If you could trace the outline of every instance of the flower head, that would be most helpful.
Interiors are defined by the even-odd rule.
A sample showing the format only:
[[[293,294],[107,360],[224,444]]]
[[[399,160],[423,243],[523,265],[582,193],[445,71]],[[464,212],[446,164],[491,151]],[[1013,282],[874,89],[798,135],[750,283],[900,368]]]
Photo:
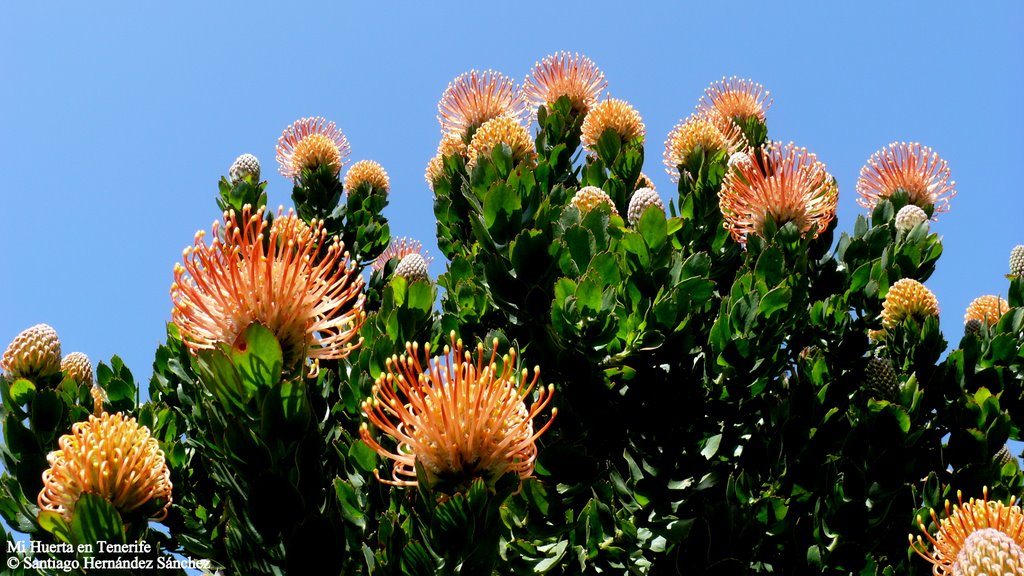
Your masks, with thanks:
[[[939,307],[935,295],[926,287],[915,279],[904,278],[894,283],[889,289],[884,299],[881,317],[883,326],[887,329],[892,329],[908,318],[914,318],[921,321],[930,316],[939,316]]]
[[[895,398],[899,391],[899,386],[896,374],[891,361],[887,359],[878,357],[873,357],[869,359],[864,372],[864,386],[867,391],[875,397],[887,400],[891,400]]]
[[[972,320],[977,320],[980,324],[987,325],[994,325],[1004,313],[1009,310],[1009,303],[1004,299],[996,295],[985,295],[977,298],[971,302],[966,310],[964,319],[965,325]]]
[[[698,105],[697,110],[699,114],[712,114],[717,113],[724,119],[739,122],[755,117],[761,122],[765,122],[765,113],[772,103],[769,92],[761,85],[751,80],[731,77],[714,82],[707,88]]]
[[[346,137],[334,124],[320,117],[301,118],[284,130],[277,144],[277,160],[280,165],[280,173],[287,178],[293,179],[301,175],[303,169],[313,169],[322,165],[329,166],[333,175],[339,174],[350,152],[350,147]]]
[[[450,133],[445,133],[440,141],[436,155],[429,161],[425,171],[425,179],[431,190],[433,190],[434,182],[444,174],[444,158],[450,156],[466,156],[468,147],[461,135]]]
[[[710,156],[721,151],[726,151],[731,154],[739,149],[743,142],[741,133],[735,123],[728,121],[731,128],[728,133],[723,133],[712,121],[702,116],[692,115],[687,119],[677,124],[669,134],[665,144],[665,149],[663,159],[667,171],[674,182],[678,182],[680,176],[678,167],[689,163],[690,155],[699,148],[704,152],[705,156]]]
[[[372,270],[379,271],[384,270],[388,262],[394,259],[402,260],[406,256],[413,253],[418,254],[423,258],[428,265],[433,261],[433,257],[428,257],[423,249],[422,244],[418,241],[403,237],[399,237],[391,241],[389,245],[374,261],[371,265]]]
[[[390,181],[387,173],[379,163],[371,160],[361,160],[352,165],[349,169],[344,180],[344,188],[350,192],[354,190],[364,183],[368,183],[373,190],[381,191],[386,193],[390,188]]]
[[[93,368],[88,356],[81,352],[72,352],[63,358],[60,365],[60,369],[64,374],[65,378],[72,380],[80,384],[91,384],[93,381]]]
[[[946,517],[940,523],[934,510],[930,512],[933,523],[938,526],[938,532],[934,538],[929,533],[921,517],[917,517],[918,525],[931,545],[931,549],[919,535],[915,541],[913,535],[909,535],[910,545],[915,552],[933,565],[933,574],[941,576],[981,576],[991,574],[1021,574],[1024,569],[1024,515],[1012,498],[1007,506],[1000,502],[988,502],[988,491],[985,487],[983,499],[979,501],[973,498],[965,505],[958,490],[958,504],[951,508],[948,500],[945,504]]]
[[[361,406],[369,422],[396,440],[398,450],[390,451],[371,436],[366,422],[360,428],[361,439],[383,456],[393,461],[392,480],[377,477],[384,483],[402,486],[416,486],[416,468],[421,468],[432,485],[465,486],[478,477],[492,483],[507,472],[526,478],[532,475],[537,452],[535,440],[548,429],[558,409],[552,409],[552,418],[535,432],[532,420],[550,403],[553,387],[539,388],[536,399],[528,409],[525,401],[537,384],[540,369],[535,368],[532,380],[528,378],[528,370],[516,371],[517,356],[514,348],[501,358],[502,367],[497,366],[497,340],[489,359],[485,356],[483,344],[477,345],[476,360],[452,332],[451,347],[445,346],[443,356],[429,359],[430,345],[423,346],[423,362],[418,344],[406,344],[406,353],[386,360],[386,373],[377,379],[370,397]]]
[[[1010,275],[1016,277],[1020,277],[1024,276],[1024,245],[1016,245],[1011,251],[1009,262]]]
[[[623,100],[608,98],[592,106],[584,119],[582,127],[581,143],[590,151],[596,151],[597,143],[606,130],[613,130],[625,142],[645,136],[645,127],[641,117],[632,105]]]
[[[583,55],[559,52],[536,63],[533,73],[524,80],[523,91],[534,110],[543,105],[551,106],[562,96],[567,96],[575,110],[585,113],[597,100],[601,92],[607,85],[604,75],[590,59]]]
[[[241,155],[235,159],[229,169],[229,179],[232,185],[237,184],[242,181],[245,176],[250,176],[254,182],[259,182],[261,171],[260,163],[256,156],[247,153]]]
[[[815,226],[815,237],[825,230],[835,215],[838,199],[838,191],[834,180],[814,154],[792,144],[784,145],[780,142],[773,142],[762,148],[761,161],[737,164],[725,176],[719,194],[720,206],[724,219],[724,224],[737,242],[744,242],[748,234],[762,234],[769,216],[779,226],[792,221],[804,235]]]
[[[627,212],[627,219],[631,226],[635,226],[649,207],[654,206],[664,214],[665,209],[664,204],[656,191],[650,188],[640,188],[634,192],[630,200]]]
[[[98,495],[109,501],[124,518],[142,513],[158,522],[166,517],[172,501],[172,485],[164,454],[148,429],[120,413],[113,415],[103,413],[72,425],[71,434],[62,436],[58,442],[59,448],[48,455],[49,468],[43,473],[43,487],[36,500],[41,510],[58,512],[67,519],[71,518],[78,500],[83,493]]]
[[[176,265],[171,293],[174,306],[171,317],[181,332],[183,341],[192,351],[213,348],[219,343],[231,344],[253,323],[261,323],[273,332],[281,345],[286,366],[291,366],[307,357],[315,359],[341,359],[362,342],[355,339],[364,320],[362,280],[337,237],[329,242],[322,222],[316,220],[309,227],[291,212],[285,215],[281,209],[272,225],[268,224],[263,207],[253,213],[247,205],[240,216],[233,211],[225,212],[222,232],[220,222],[213,223],[213,244],[205,245],[203,231],[196,234],[194,246],[184,250],[184,265]]]
[[[479,156],[489,157],[493,149],[501,144],[507,145],[511,149],[513,162],[525,162],[531,166],[535,163],[537,155],[534,143],[525,127],[515,118],[505,115],[501,115],[484,122],[475,133],[469,145],[467,167],[471,169],[476,163]]]
[[[656,190],[656,187],[652,180],[644,173],[642,171],[640,175],[639,175],[635,186],[637,191],[642,188],[647,188],[651,190]]]
[[[19,333],[9,345],[0,360],[0,369],[5,370],[13,379],[22,378],[32,380],[49,376],[59,372],[61,363],[61,346],[59,338],[55,330],[47,324],[37,324]]]
[[[881,200],[889,198],[898,190],[903,190],[909,196],[909,203],[922,208],[934,205],[934,213],[948,212],[949,200],[956,195],[955,182],[949,179],[950,171],[946,162],[930,148],[917,143],[897,142],[875,152],[861,169],[856,188],[860,197],[856,202],[871,211]]]
[[[927,221],[928,217],[924,210],[917,206],[912,204],[908,204],[900,209],[896,214],[895,223],[897,230],[904,232],[908,232],[921,223]]]
[[[464,139],[485,122],[502,115],[506,115],[519,121],[523,119],[526,113],[526,105],[521,92],[515,86],[513,81],[500,73],[490,70],[482,72],[474,70],[456,77],[448,86],[438,104],[439,120],[443,132],[457,135]]]
[[[394,275],[403,278],[408,282],[423,281],[428,281],[429,277],[427,268],[429,263],[418,253],[413,252],[406,255],[402,258],[394,270]]]
[[[595,186],[587,186],[578,190],[570,201],[581,213],[585,213],[600,205],[607,205],[610,209],[611,213],[619,215],[614,203],[607,193]]]

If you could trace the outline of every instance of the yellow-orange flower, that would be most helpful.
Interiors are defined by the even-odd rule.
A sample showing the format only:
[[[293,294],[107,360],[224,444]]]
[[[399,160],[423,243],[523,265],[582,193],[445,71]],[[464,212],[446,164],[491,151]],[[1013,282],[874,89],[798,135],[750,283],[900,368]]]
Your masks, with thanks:
[[[60,372],[61,356],[61,344],[56,331],[50,326],[46,324],[37,324],[19,333],[9,345],[0,359],[0,368],[7,372],[13,379],[25,378],[30,380],[49,376]]]
[[[344,187],[349,193],[363,183],[369,183],[372,189],[380,191],[387,192],[390,188],[390,181],[387,173],[379,163],[371,160],[361,160],[352,165],[346,174],[344,181]]]
[[[705,115],[719,113],[724,120],[743,121],[755,116],[761,122],[765,122],[765,113],[772,103],[769,97],[770,93],[761,85],[751,80],[732,77],[714,82],[707,88],[697,107],[698,113]]]
[[[503,144],[508,145],[512,153],[513,163],[524,162],[531,166],[535,164],[537,155],[534,144],[526,128],[516,119],[505,115],[501,115],[483,123],[475,133],[468,147],[468,158],[467,167],[471,169],[476,163],[479,156],[489,157],[494,147]]]
[[[935,295],[926,287],[915,279],[904,278],[894,283],[889,289],[884,299],[881,317],[883,326],[887,329],[892,329],[908,318],[913,318],[922,321],[931,316],[939,316],[939,307]]]
[[[301,118],[284,130],[278,141],[276,158],[280,165],[279,172],[288,179],[299,177],[304,169],[312,169],[322,165],[328,165],[334,175],[338,175],[350,152],[350,147],[346,137],[334,124],[320,117]]]
[[[329,242],[322,222],[316,220],[309,227],[291,212],[285,215],[281,209],[272,226],[268,224],[262,207],[254,213],[247,205],[240,216],[233,211],[225,212],[222,232],[220,222],[214,222],[211,246],[205,243],[203,230],[196,234],[194,246],[184,250],[184,265],[176,264],[171,294],[174,305],[171,318],[181,331],[183,341],[192,351],[213,348],[219,343],[233,344],[238,336],[253,323],[260,323],[272,331],[282,347],[286,366],[290,367],[307,357],[315,359],[342,359],[362,342],[355,338],[364,319],[362,281],[341,242],[335,237]]]
[[[965,506],[961,492],[957,494],[959,504],[951,507],[948,500],[945,504],[946,517],[940,522],[934,510],[930,511],[931,519],[938,527],[938,532],[934,538],[929,533],[921,516],[917,518],[918,524],[932,548],[920,537],[909,536],[910,544],[915,552],[933,565],[932,573],[938,576],[980,576],[992,574],[1021,574],[1024,569],[1024,516],[1012,497],[1008,505],[999,502],[988,502],[988,489],[984,488],[982,501],[971,498]]]
[[[906,191],[910,203],[922,208],[933,205],[935,214],[949,210],[949,200],[956,195],[955,181],[950,180],[950,171],[946,162],[930,148],[917,143],[897,142],[875,152],[861,169],[856,188],[860,197],[856,202],[871,211],[882,199],[887,199],[898,190]]]
[[[608,194],[596,186],[587,186],[578,190],[570,201],[581,213],[585,213],[600,205],[605,205],[609,207],[612,214],[618,215],[617,209],[614,203]]]
[[[103,413],[72,425],[71,434],[62,436],[58,441],[59,449],[48,454],[49,467],[43,474],[43,487],[36,500],[41,510],[58,512],[67,519],[71,518],[78,500],[84,492],[103,497],[113,505],[125,520],[131,520],[133,513],[145,512],[152,520],[160,521],[166,517],[172,501],[172,487],[169,470],[157,440],[151,437],[149,429],[119,413],[112,415]],[[142,508],[153,501],[152,507]]]
[[[400,261],[406,256],[414,253],[422,256],[427,264],[433,261],[433,257],[427,257],[421,243],[418,241],[403,237],[400,237],[392,240],[388,247],[377,257],[371,265],[371,268],[376,271],[380,271],[384,269],[389,261],[396,259]]]
[[[1008,301],[996,295],[985,295],[974,299],[969,305],[966,311],[964,319],[965,325],[972,320],[976,320],[981,324],[990,325],[995,324],[1004,313],[1009,310],[1009,305]]]
[[[542,105],[550,106],[563,96],[567,96],[575,110],[585,113],[597,100],[601,92],[607,85],[604,75],[590,59],[583,55],[559,52],[536,63],[533,73],[524,80],[523,91],[535,111]]]
[[[401,486],[416,486],[419,467],[434,487],[464,487],[477,477],[492,483],[507,472],[526,478],[533,474],[537,450],[535,440],[548,429],[558,409],[551,409],[551,419],[535,432],[532,420],[550,403],[553,387],[539,388],[537,397],[528,409],[525,402],[538,382],[539,368],[534,368],[532,381],[526,369],[516,373],[517,356],[514,348],[501,358],[502,366],[497,366],[497,340],[493,342],[493,352],[486,362],[483,343],[477,346],[476,361],[452,332],[451,347],[445,345],[443,356],[430,359],[430,345],[423,346],[423,363],[418,344],[407,344],[405,354],[387,359],[385,373],[378,378],[372,390],[372,397],[363,402],[362,409],[369,421],[398,442],[396,451],[385,448],[372,437],[366,422],[360,428],[360,437],[381,455],[393,461],[392,479],[378,478],[381,482]]]
[[[443,135],[438,147],[436,155],[429,161],[425,171],[425,179],[431,190],[433,190],[434,182],[444,174],[444,158],[453,155],[466,156],[468,147],[461,134],[447,133]]]
[[[464,138],[487,121],[498,116],[505,115],[522,120],[526,112],[526,105],[521,92],[515,86],[513,81],[500,73],[489,70],[482,72],[473,70],[457,77],[448,86],[438,104],[439,120],[443,132],[453,134]]]
[[[720,206],[724,219],[724,224],[737,242],[744,242],[748,234],[762,234],[767,220],[770,216],[779,227],[792,221],[804,235],[815,226],[815,237],[825,230],[835,215],[838,199],[838,191],[834,180],[814,154],[792,144],[784,145],[780,142],[773,142],[762,147],[760,159],[745,163],[736,163],[726,175],[719,193]]]
[[[93,381],[93,367],[87,355],[81,352],[72,352],[65,356],[61,361],[60,368],[65,377],[80,384],[91,384]]]
[[[635,108],[626,101],[612,98],[607,98],[592,106],[586,116],[582,126],[581,143],[589,150],[594,152],[598,141],[605,131],[611,129],[625,142],[645,137],[645,128],[642,118]]]
[[[725,125],[729,127],[729,131],[725,134],[706,116],[691,115],[688,119],[677,124],[669,134],[665,144],[665,149],[663,159],[667,171],[674,182],[678,182],[680,174],[677,166],[688,164],[690,156],[698,147],[703,150],[706,156],[710,156],[721,151],[726,151],[731,154],[739,150],[743,143],[742,134],[736,124],[730,120]]]

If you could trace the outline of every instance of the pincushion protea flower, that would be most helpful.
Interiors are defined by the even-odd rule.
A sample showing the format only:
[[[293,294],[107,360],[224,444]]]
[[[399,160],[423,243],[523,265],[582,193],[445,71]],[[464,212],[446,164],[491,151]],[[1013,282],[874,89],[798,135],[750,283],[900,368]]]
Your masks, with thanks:
[[[647,188],[651,190],[656,190],[656,187],[652,180],[645,173],[641,172],[637,179],[636,185],[635,186],[636,190]]]
[[[878,357],[873,357],[869,359],[864,371],[864,387],[871,394],[876,397],[887,400],[892,400],[899,394],[899,386],[896,374],[891,361],[887,359]]]
[[[656,191],[650,188],[640,188],[634,192],[630,200],[627,212],[627,221],[634,226],[638,223],[644,213],[649,207],[654,206],[664,214],[665,209],[664,204]]]
[[[87,355],[81,352],[72,352],[65,356],[61,361],[60,368],[65,377],[80,384],[91,384],[93,381],[93,367]]]
[[[955,182],[950,180],[950,171],[946,162],[930,148],[917,143],[897,142],[875,152],[861,169],[856,188],[861,198],[856,199],[859,205],[871,211],[883,199],[888,198],[898,190],[906,191],[910,203],[922,208],[934,205],[934,213],[948,212],[949,200],[956,195]]]
[[[489,157],[493,149],[500,144],[505,144],[511,149],[513,162],[525,162],[531,166],[535,164],[537,156],[534,143],[525,127],[516,119],[506,115],[501,115],[483,123],[475,133],[468,147],[468,159],[467,166],[470,170],[476,163],[479,156]]]
[[[600,138],[605,131],[611,129],[625,142],[645,136],[645,127],[639,113],[626,101],[612,98],[608,98],[599,102],[591,107],[584,120],[582,127],[581,141],[584,147],[593,152],[597,151],[596,146]]]
[[[233,211],[225,212],[222,233],[219,221],[213,224],[211,245],[204,244],[204,231],[196,233],[194,246],[184,250],[184,265],[176,264],[171,294],[174,305],[171,318],[181,331],[183,342],[193,351],[213,348],[219,343],[231,344],[253,323],[261,323],[274,333],[282,348],[287,368],[307,357],[315,359],[342,359],[362,342],[355,339],[364,319],[362,281],[341,242],[335,237],[329,244],[322,222],[316,220],[308,227],[293,212],[283,215],[280,209],[272,227],[264,216],[265,207],[253,213],[247,205],[240,216]]]
[[[371,265],[372,270],[379,271],[383,270],[389,261],[396,259],[401,260],[406,256],[413,253],[421,255],[427,264],[432,262],[433,258],[427,256],[426,251],[423,250],[422,244],[418,241],[403,237],[400,237],[392,240],[387,248],[375,259]]]
[[[583,55],[559,52],[545,58],[535,64],[533,73],[526,78],[523,84],[523,92],[535,112],[542,105],[552,106],[561,96],[568,96],[574,110],[585,114],[594,103],[607,85],[604,75],[590,59]]]
[[[249,153],[245,153],[237,157],[229,169],[229,179],[232,185],[237,184],[242,181],[245,176],[251,176],[254,182],[259,182],[261,173],[261,166],[257,157]]]
[[[354,190],[363,183],[369,183],[372,189],[387,192],[390,188],[390,181],[387,173],[379,163],[371,160],[361,160],[352,165],[346,174],[344,181],[344,188],[348,191]]]
[[[908,232],[922,222],[926,222],[928,218],[924,210],[917,206],[912,204],[908,204],[900,209],[897,213],[895,219],[895,225],[898,231]]]
[[[452,332],[450,346],[444,346],[444,356],[429,359],[430,346],[422,346],[426,365],[421,363],[418,344],[406,344],[406,353],[386,360],[386,373],[378,378],[372,390],[372,396],[362,404],[362,411],[371,423],[395,439],[398,445],[396,452],[385,448],[372,437],[365,421],[360,428],[360,437],[382,456],[393,461],[392,479],[377,477],[381,482],[399,486],[416,486],[419,466],[433,485],[465,486],[478,477],[492,483],[507,472],[516,474],[522,479],[532,476],[537,452],[535,440],[549,428],[557,412],[552,408],[550,420],[534,432],[533,420],[550,403],[553,386],[539,388],[536,399],[528,409],[524,400],[536,388],[540,368],[534,368],[533,378],[528,380],[528,371],[515,372],[516,352],[513,348],[502,359],[502,369],[497,368],[497,339],[493,343],[494,349],[485,364],[484,344],[478,344],[476,361]]]
[[[665,143],[665,149],[663,159],[666,169],[673,182],[678,182],[680,175],[678,167],[689,163],[690,155],[698,148],[702,149],[707,157],[725,150],[731,154],[739,149],[743,143],[742,133],[733,121],[727,121],[728,132],[724,133],[707,117],[695,115],[691,115],[688,119],[677,124],[669,134]]]
[[[1024,245],[1016,245],[1011,251],[1009,262],[1010,275],[1014,277],[1020,277],[1024,276]]]
[[[301,118],[284,130],[278,141],[276,158],[280,165],[280,173],[287,178],[293,179],[301,175],[303,169],[313,169],[322,165],[329,166],[333,175],[339,174],[350,152],[350,147],[346,137],[334,124],[321,117]]]
[[[394,270],[394,275],[403,278],[411,283],[417,281],[429,281],[428,269],[428,264],[424,258],[419,253],[410,253],[402,258]]]
[[[90,415],[89,420],[72,424],[71,434],[62,436],[58,441],[59,449],[48,454],[49,468],[43,472],[43,488],[38,495],[37,502],[41,510],[60,513],[64,518],[70,520],[80,496],[85,493],[101,496],[110,502],[125,520],[152,501],[161,506],[149,514],[151,519],[159,521],[166,517],[172,501],[172,487],[169,469],[157,440],[151,437],[149,429],[119,413],[113,414]]]
[[[570,201],[581,213],[585,213],[602,204],[610,207],[611,213],[618,215],[618,212],[613,202],[606,192],[595,186],[587,186],[578,190]]]
[[[883,326],[887,329],[891,329],[898,325],[907,318],[915,318],[922,321],[929,316],[939,316],[939,307],[935,295],[926,287],[915,279],[904,278],[894,283],[889,289],[884,299],[881,317]]]
[[[996,295],[984,295],[973,300],[969,305],[966,311],[964,319],[965,325],[972,320],[977,320],[980,324],[989,325],[995,324],[1004,313],[1009,310],[1009,305],[1008,301]]]
[[[767,109],[771,106],[770,92],[761,85],[751,80],[734,77],[727,78],[712,83],[705,91],[697,107],[698,114],[707,115],[713,120],[717,118],[737,122],[744,121],[755,116],[760,122],[764,122]]]
[[[719,192],[720,207],[724,218],[724,224],[737,242],[744,242],[748,234],[762,234],[767,220],[770,216],[778,227],[792,221],[804,235],[815,226],[815,237],[825,230],[835,215],[838,199],[838,191],[834,180],[814,154],[791,143],[784,145],[779,141],[763,146],[760,161],[735,164],[734,169],[727,173]]]
[[[464,139],[488,120],[503,115],[509,116],[519,121],[525,118],[526,105],[521,92],[516,87],[513,81],[502,74],[491,70],[480,72],[473,70],[457,77],[448,86],[438,104],[439,120],[443,132],[456,135]]]
[[[60,372],[61,356],[61,344],[56,331],[50,326],[46,324],[37,324],[19,333],[8,346],[0,360],[0,368],[14,379],[25,378],[30,380],[46,377]]]
[[[965,505],[962,498],[962,493],[958,491],[959,505],[954,505],[951,510],[949,500],[945,504],[946,518],[940,522],[934,510],[930,511],[933,523],[938,526],[938,532],[934,538],[929,533],[921,517],[917,517],[918,524],[931,546],[931,550],[921,537],[908,536],[912,550],[933,565],[932,573],[936,575],[979,576],[994,574],[1024,574],[1024,515],[1012,497],[1008,505],[999,502],[988,502],[988,491],[985,487],[983,499],[979,501],[973,498]]]
[[[444,158],[452,155],[466,156],[468,147],[461,135],[446,133],[440,141],[436,155],[429,161],[425,171],[425,179],[431,190],[433,190],[434,182],[443,175],[444,169]]]

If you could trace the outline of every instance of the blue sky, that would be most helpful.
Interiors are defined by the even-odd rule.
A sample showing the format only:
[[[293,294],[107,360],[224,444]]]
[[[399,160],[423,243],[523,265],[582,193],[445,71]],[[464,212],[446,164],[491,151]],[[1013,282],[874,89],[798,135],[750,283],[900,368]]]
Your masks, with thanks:
[[[666,200],[675,192],[661,165],[663,142],[672,125],[690,113],[707,84],[728,75],[753,78],[771,90],[775,103],[768,116],[770,138],[794,141],[817,153],[840,183],[839,230],[851,230],[858,208],[854,189],[859,169],[873,152],[895,140],[916,140],[934,148],[948,162],[960,193],[933,229],[945,237],[945,253],[929,285],[939,297],[947,340],[959,341],[964,308],[978,294],[1005,294],[1008,251],[1024,240],[1024,205],[1015,172],[1024,126],[1023,4],[925,3],[651,3],[588,2],[512,3],[451,3],[442,8],[412,2],[273,6],[253,3],[79,4],[57,8],[52,3],[6,2],[0,8],[0,250],[0,347],[30,325],[46,321],[61,333],[64,352],[85,351],[96,363],[118,353],[144,384],[170,316],[172,269],[195,233],[219,216],[214,200],[217,181],[237,155],[249,151],[261,159],[272,206],[289,203],[290,184],[278,174],[273,150],[280,132],[298,117],[320,115],[336,122],[352,143],[352,160],[375,159],[391,173],[392,195],[388,212],[394,234],[420,238],[435,257],[432,199],[422,174],[440,136],[435,104],[449,81],[468,69],[494,68],[521,81],[538,59],[559,50],[580,51],[604,70],[611,95],[630,101],[641,112],[648,130],[646,169]],[[443,260],[434,260],[430,273],[443,272]]]

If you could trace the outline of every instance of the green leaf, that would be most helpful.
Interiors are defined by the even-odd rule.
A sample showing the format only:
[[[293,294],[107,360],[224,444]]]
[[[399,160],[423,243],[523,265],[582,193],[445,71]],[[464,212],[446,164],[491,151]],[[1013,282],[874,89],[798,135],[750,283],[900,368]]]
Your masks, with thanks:
[[[10,392],[11,400],[17,404],[21,405],[26,403],[32,399],[35,395],[36,389],[34,383],[27,379],[19,378],[11,385]]]
[[[704,458],[710,460],[718,451],[722,438],[722,434],[719,434],[709,437],[700,453]]]
[[[255,389],[274,386],[280,382],[282,376],[283,360],[282,349],[277,339],[269,329],[258,323],[253,323],[236,339],[231,348],[231,359],[236,367],[243,382],[248,388]]]
[[[787,307],[791,300],[792,295],[790,287],[784,286],[779,286],[769,291],[761,300],[758,311],[759,315],[767,317],[779,310]]]
[[[335,478],[334,485],[337,499],[341,508],[342,515],[345,519],[361,529],[366,528],[366,519],[358,498],[354,489],[351,484],[339,478]]]
[[[521,202],[519,196],[508,186],[500,184],[491,188],[486,194],[484,198],[484,222],[489,230],[499,221],[499,215],[505,215],[501,222],[507,222],[511,215],[521,208]]]
[[[600,158],[607,164],[611,164],[618,155],[621,148],[621,139],[618,133],[612,128],[608,128],[600,135],[597,145],[597,151]]]
[[[77,501],[71,521],[70,532],[74,544],[94,544],[102,540],[112,543],[125,543],[125,537],[124,526],[119,514],[112,504],[103,497],[89,493],[83,493]]]
[[[664,245],[667,239],[668,231],[667,223],[664,214],[659,210],[649,210],[644,213],[639,223],[639,231],[652,251],[657,251]]]
[[[365,472],[372,472],[376,467],[378,458],[375,450],[361,440],[357,440],[351,443],[348,453],[349,459],[355,463],[359,469]]]

